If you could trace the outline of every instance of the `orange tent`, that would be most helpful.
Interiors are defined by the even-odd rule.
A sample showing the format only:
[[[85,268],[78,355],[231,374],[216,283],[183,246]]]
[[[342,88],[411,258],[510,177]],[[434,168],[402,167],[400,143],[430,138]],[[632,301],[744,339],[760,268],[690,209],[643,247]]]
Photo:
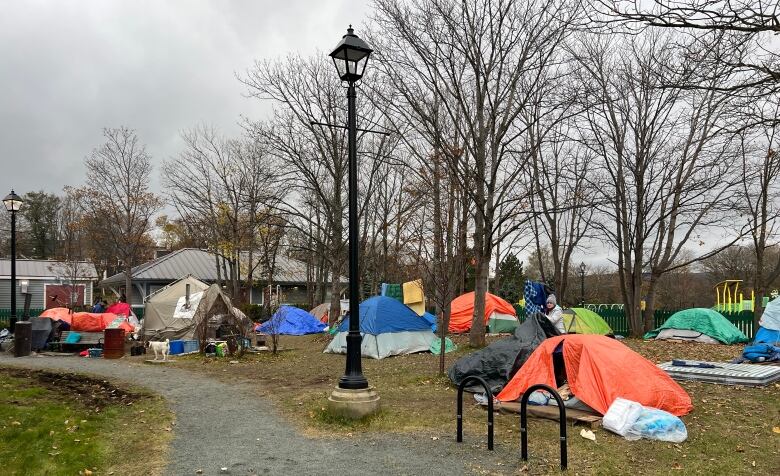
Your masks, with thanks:
[[[689,413],[693,408],[690,396],[660,368],[618,341],[601,335],[576,335],[572,334],[548,338],[535,350],[526,362],[499,394],[497,398],[501,401],[512,401],[517,399],[532,385],[542,383],[555,388],[555,375],[553,363],[553,352],[562,341],[563,356],[568,384],[573,394],[586,404],[603,415],[618,396],[647,406],[657,408],[679,416]]]
[[[73,331],[92,332],[101,332],[107,328],[118,316],[112,313],[92,313],[80,312],[72,313],[68,308],[54,308],[43,311],[40,316],[62,321],[67,323]],[[125,332],[132,332],[133,328],[125,319],[118,327],[125,330]]]
[[[469,331],[471,327],[474,309],[475,291],[464,294],[458,297],[451,302],[451,315],[449,325],[449,331],[455,333],[461,333]],[[486,293],[485,300],[485,324],[488,325],[488,321],[494,316],[513,317],[516,324],[516,312],[513,306],[503,299],[490,293]]]
[[[58,307],[54,308],[47,309],[40,314],[40,317],[46,317],[55,320],[63,321],[69,325],[71,325],[72,319],[72,314],[71,310],[67,308]]]

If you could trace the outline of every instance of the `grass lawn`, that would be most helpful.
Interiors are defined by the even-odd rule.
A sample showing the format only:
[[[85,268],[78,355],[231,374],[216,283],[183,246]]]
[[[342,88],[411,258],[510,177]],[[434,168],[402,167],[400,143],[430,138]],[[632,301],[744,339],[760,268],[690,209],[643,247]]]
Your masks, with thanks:
[[[169,428],[173,418],[162,399],[136,389],[118,388],[104,381],[82,376],[16,369],[0,368],[0,459],[3,475],[146,475],[162,474],[171,433],[161,430],[160,426]]]
[[[526,466],[519,458],[519,415],[495,415],[496,452],[485,452],[485,410],[475,406],[467,393],[463,445],[454,445],[456,392],[447,378],[437,377],[437,357],[428,353],[388,358],[383,360],[363,359],[363,370],[370,383],[378,388],[382,401],[382,412],[366,421],[348,422],[333,418],[325,411],[326,397],[344,371],[345,356],[321,353],[329,339],[321,336],[282,337],[280,344],[285,350],[275,355],[268,353],[247,356],[232,364],[230,358],[214,359],[192,356],[179,358],[179,366],[210,373],[229,382],[238,378],[253,382],[259,393],[272,399],[283,413],[307,433],[315,436],[358,437],[363,432],[406,434],[423,442],[426,448],[463,459],[475,474],[554,474],[558,472],[558,423],[532,419],[529,428],[530,460]],[[579,437],[580,427],[569,426],[569,474],[780,474],[780,434],[773,432],[773,427],[780,427],[780,385],[755,388],[681,382],[693,399],[694,411],[683,418],[688,430],[688,440],[679,445],[645,440],[630,442],[602,429],[596,430],[596,442]],[[656,363],[676,358],[726,361],[741,353],[741,347],[682,343],[663,343],[626,340],[628,346]],[[455,337],[460,350],[447,356],[447,366],[469,351],[463,338]]]

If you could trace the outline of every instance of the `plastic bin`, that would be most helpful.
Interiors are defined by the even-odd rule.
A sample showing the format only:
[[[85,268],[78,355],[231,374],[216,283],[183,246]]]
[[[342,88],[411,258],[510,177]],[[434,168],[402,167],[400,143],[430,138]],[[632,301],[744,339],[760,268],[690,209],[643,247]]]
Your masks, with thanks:
[[[196,340],[184,340],[183,343],[183,353],[187,353],[198,352],[199,350],[199,342]]]
[[[184,353],[184,341],[180,340],[174,340],[169,342],[169,354],[172,355],[176,355]]]

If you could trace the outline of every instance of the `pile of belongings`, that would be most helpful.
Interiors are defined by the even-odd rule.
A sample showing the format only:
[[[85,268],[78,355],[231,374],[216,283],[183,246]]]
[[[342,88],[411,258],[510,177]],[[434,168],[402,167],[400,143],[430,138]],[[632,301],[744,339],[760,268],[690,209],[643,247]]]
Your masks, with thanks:
[[[559,389],[566,382],[574,396],[597,413],[604,415],[616,399],[620,397],[632,400],[644,406],[660,409],[677,416],[685,415],[693,409],[690,396],[660,368],[617,340],[602,335],[583,335],[575,334],[548,338],[539,345],[520,369],[497,396],[497,400],[504,402],[516,401],[530,387],[537,384],[544,384]]]
[[[544,315],[538,313],[528,318],[517,328],[512,336],[494,342],[483,349],[460,358],[448,370],[448,375],[453,384],[457,386],[467,377],[476,376],[485,380],[493,393],[498,393],[523,365],[535,349],[547,338],[559,335],[557,330]],[[483,389],[479,386],[473,383],[465,389],[471,392],[477,392]]]
[[[666,320],[662,326],[645,334],[643,339],[664,339],[716,344],[720,343],[728,345],[747,342],[750,340],[742,332],[720,313],[712,309],[702,308],[695,308],[678,311]]]
[[[47,318],[56,321],[60,321],[63,330],[68,330],[84,332],[101,332],[108,328],[120,328],[129,334],[135,329],[126,316],[117,315],[113,313],[99,313],[73,312],[69,309],[65,308],[52,308],[44,311],[38,318]]]
[[[746,362],[747,361],[756,363],[780,361],[780,299],[776,299],[768,303],[759,322],[759,327],[753,342],[744,348],[741,360],[737,359],[736,363]]]
[[[618,397],[609,408],[602,420],[602,427],[629,440],[636,440],[644,438],[676,443],[681,443],[687,439],[687,430],[681,419],[671,413],[655,408],[644,406],[636,402]]]

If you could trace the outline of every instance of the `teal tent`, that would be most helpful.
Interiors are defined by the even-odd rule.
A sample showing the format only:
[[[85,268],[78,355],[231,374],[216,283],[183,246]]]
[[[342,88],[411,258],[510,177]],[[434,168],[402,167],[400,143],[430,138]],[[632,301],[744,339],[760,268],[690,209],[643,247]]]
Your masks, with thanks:
[[[688,340],[698,342],[732,344],[745,343],[749,340],[742,332],[720,313],[712,309],[702,308],[694,308],[676,312],[660,327],[645,334],[644,339],[665,339]]]

